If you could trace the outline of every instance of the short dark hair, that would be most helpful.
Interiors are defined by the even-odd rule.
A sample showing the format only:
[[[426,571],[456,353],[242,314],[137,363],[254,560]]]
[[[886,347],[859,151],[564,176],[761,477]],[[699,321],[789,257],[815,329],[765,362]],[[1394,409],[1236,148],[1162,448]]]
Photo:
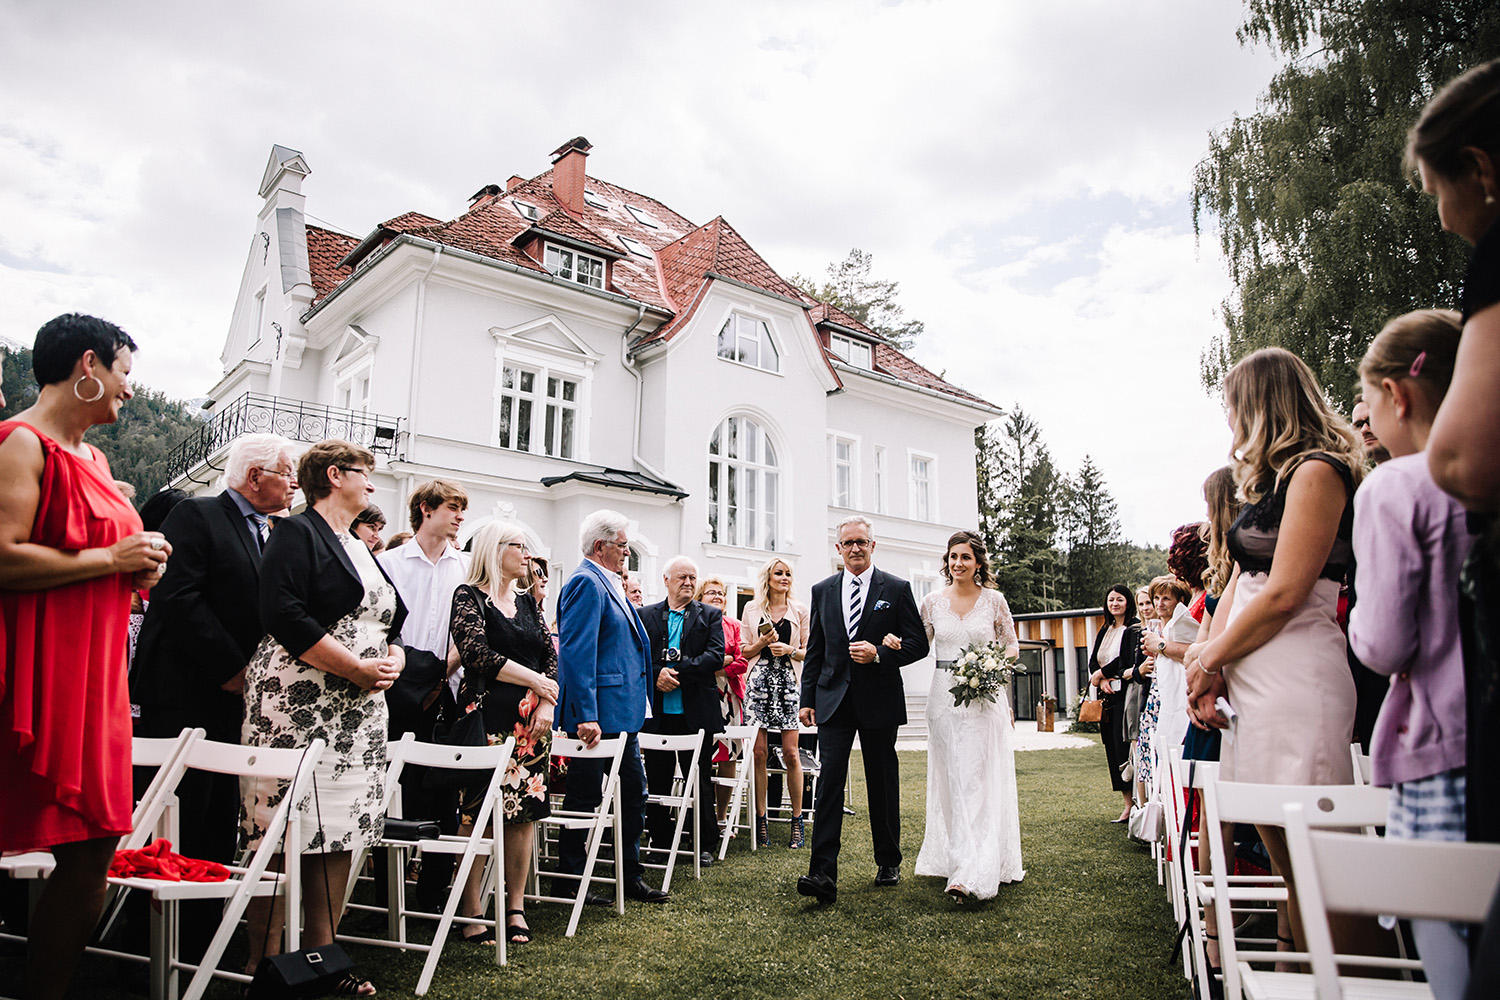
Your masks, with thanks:
[[[466,510],[469,502],[467,494],[460,485],[449,480],[435,479],[418,485],[409,499],[409,519],[413,532],[421,528],[427,509],[435,510],[450,502],[456,502],[461,510]]]
[[[1203,535],[1206,521],[1183,525],[1174,530],[1168,551],[1167,566],[1172,574],[1191,588],[1204,587],[1208,569],[1207,544]]]
[[[169,513],[182,501],[188,499],[189,495],[184,490],[173,488],[164,488],[146,499],[139,511],[145,531],[158,531]]]
[[[1104,613],[1107,624],[1113,624],[1113,617],[1108,610],[1108,598],[1111,593],[1121,593],[1126,599],[1126,609],[1124,617],[1125,624],[1130,624],[1138,619],[1137,604],[1134,594],[1129,587],[1122,584],[1118,584],[1109,588],[1106,592],[1103,599]]]
[[[1450,81],[1437,92],[1424,108],[1418,120],[1409,132],[1405,160],[1406,167],[1415,172],[1419,161],[1446,178],[1453,179],[1463,176],[1469,164],[1463,150],[1471,146],[1480,149],[1492,157],[1500,156],[1500,59],[1494,59],[1471,69]]]
[[[382,527],[386,525],[386,519],[381,509],[376,504],[369,504],[352,520],[351,529],[361,525],[368,524],[378,531]]]
[[[298,484],[310,506],[331,494],[333,487],[327,475],[329,469],[335,466],[342,468],[353,463],[363,463],[370,472],[374,471],[376,457],[367,449],[340,439],[328,439],[313,445],[301,458],[297,472]]]
[[[961,530],[950,537],[946,545],[940,571],[943,578],[949,585],[953,582],[948,566],[948,554],[956,544],[965,544],[970,547],[976,562],[974,577],[975,583],[982,587],[993,587],[994,583],[990,570],[986,546],[980,536],[972,532]]]
[[[74,313],[59,316],[45,323],[37,332],[33,348],[33,372],[39,386],[55,384],[70,378],[76,364],[86,351],[92,350],[106,367],[112,365],[120,348],[124,347],[133,352],[139,349],[131,337],[114,324],[96,317]]]

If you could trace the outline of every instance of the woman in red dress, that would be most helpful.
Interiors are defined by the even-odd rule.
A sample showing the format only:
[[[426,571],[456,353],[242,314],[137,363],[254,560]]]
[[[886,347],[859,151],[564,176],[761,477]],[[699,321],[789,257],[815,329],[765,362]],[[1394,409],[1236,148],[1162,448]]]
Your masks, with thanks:
[[[112,422],[132,393],[128,381],[135,344],[118,326],[74,313],[50,321],[37,332],[32,365],[41,391],[33,406],[0,424],[0,746],[0,851],[52,850],[56,864],[30,920],[27,996],[61,998],[102,909],[108,870],[118,838],[130,830],[132,809],[131,742],[125,647],[132,589],[155,585],[171,549],[160,532],[142,532],[140,518],[116,487],[105,457],[82,439],[92,425]]]

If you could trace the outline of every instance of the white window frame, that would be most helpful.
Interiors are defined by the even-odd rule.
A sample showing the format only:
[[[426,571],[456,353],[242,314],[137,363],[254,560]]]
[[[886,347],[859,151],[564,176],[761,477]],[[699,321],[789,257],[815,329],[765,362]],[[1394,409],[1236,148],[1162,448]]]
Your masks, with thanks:
[[[873,371],[873,347],[866,342],[834,333],[830,333],[830,349],[839,359],[853,367],[868,371]]]
[[[727,415],[716,424],[705,449],[708,461],[707,510],[709,544],[761,551],[780,551],[788,542],[786,529],[789,522],[785,502],[786,468],[782,463],[785,450],[758,416],[735,411]],[[737,454],[730,456],[729,438],[731,422],[738,422],[734,431]],[[751,441],[754,454],[745,458],[745,443]],[[746,423],[756,428],[754,435],[747,433]],[[772,461],[764,461],[769,447]],[[733,526],[729,524],[731,512],[735,515]]]
[[[607,276],[607,263],[604,258],[588,254],[563,245],[544,242],[543,260],[544,266],[551,274],[584,286],[603,290]],[[584,263],[597,266],[597,283],[585,277],[579,266]],[[554,266],[550,258],[554,254],[567,257],[567,263]]]
[[[252,349],[258,345],[262,337],[262,330],[265,324],[265,314],[267,291],[267,286],[263,285],[255,294],[252,305],[251,324],[246,350]]]
[[[366,333],[357,326],[350,326],[343,339],[332,353],[341,355],[332,366],[335,383],[335,399],[339,408],[357,412],[369,412],[373,393],[373,371],[379,338]]]
[[[490,446],[511,452],[570,462],[590,462],[593,368],[599,359],[556,318],[549,316],[510,330],[490,329],[496,343],[490,425],[487,439]],[[504,370],[508,367],[530,371],[536,378],[530,399],[533,405],[530,445],[524,452],[516,448],[514,438],[509,446],[502,445],[499,434],[504,395]],[[545,449],[546,394],[547,380],[553,377],[570,380],[577,384],[573,433],[574,454],[569,458],[547,455]],[[539,328],[554,331],[549,339],[562,340],[564,344],[531,339],[530,334]]]
[[[834,432],[830,436],[830,506],[853,510],[861,510],[859,469],[860,439],[856,436]],[[840,497],[839,475],[841,468],[847,473],[846,489]],[[841,446],[847,449],[847,459],[841,462],[839,452]]]
[[[886,451],[886,447],[877,445],[874,449],[873,473],[874,477],[874,513],[883,514],[888,513],[888,471]]]
[[[771,330],[772,324],[767,318],[733,308],[719,328],[716,338],[715,353],[720,360],[776,375],[781,375],[781,363],[784,353]],[[756,338],[756,359],[754,363],[740,359],[741,322],[760,326]],[[766,367],[763,363],[765,353],[761,348],[761,344],[769,344],[776,357],[775,367]],[[723,352],[724,333],[733,324],[733,338],[729,345],[729,355]]]
[[[512,358],[502,361],[497,373],[495,417],[492,438],[495,447],[569,461],[580,461],[583,416],[584,378],[573,372]],[[572,454],[561,454],[563,414],[572,411]],[[512,440],[508,443],[501,438],[500,427],[506,401],[512,401]],[[520,415],[523,403],[530,403],[526,448],[520,447]],[[563,399],[564,388],[569,382],[575,386],[574,400]],[[528,391],[521,388],[525,374],[532,376],[532,388]],[[514,385],[505,386],[506,371],[515,372]],[[549,432],[554,438],[556,451],[549,451],[547,444]],[[558,395],[554,397],[548,393],[554,379],[557,383]]]
[[[595,192],[586,188],[584,194],[584,198],[586,203],[595,209],[602,212],[608,212],[610,207],[607,201],[601,196]]]
[[[908,519],[930,523],[939,523],[937,457],[932,454],[908,449],[907,453],[908,505]],[[919,481],[916,475],[916,463],[920,461],[926,463],[927,511],[923,514],[919,500]]]
[[[512,205],[516,211],[522,218],[532,222],[540,221],[541,213],[539,207],[533,204],[521,201],[517,199],[512,199]]]

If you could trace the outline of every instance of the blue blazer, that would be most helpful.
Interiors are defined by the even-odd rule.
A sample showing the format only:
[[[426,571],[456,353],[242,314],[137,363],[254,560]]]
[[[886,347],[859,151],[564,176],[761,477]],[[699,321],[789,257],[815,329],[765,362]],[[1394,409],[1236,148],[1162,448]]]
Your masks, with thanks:
[[[581,723],[596,722],[604,733],[637,732],[643,727],[649,695],[649,637],[636,611],[601,568],[586,558],[566,581],[558,600],[559,657],[558,678],[560,690],[557,726],[572,734]]]

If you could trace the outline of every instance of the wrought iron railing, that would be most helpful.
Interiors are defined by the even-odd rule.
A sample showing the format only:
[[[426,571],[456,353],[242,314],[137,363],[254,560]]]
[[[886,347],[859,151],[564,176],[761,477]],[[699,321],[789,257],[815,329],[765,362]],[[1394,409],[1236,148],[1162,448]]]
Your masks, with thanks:
[[[206,424],[174,447],[168,459],[168,482],[173,481],[209,459],[242,435],[254,433],[275,433],[294,441],[315,442],[331,438],[339,438],[367,448],[376,454],[397,457],[402,418],[309,403],[294,399],[246,392],[219,410]]]

